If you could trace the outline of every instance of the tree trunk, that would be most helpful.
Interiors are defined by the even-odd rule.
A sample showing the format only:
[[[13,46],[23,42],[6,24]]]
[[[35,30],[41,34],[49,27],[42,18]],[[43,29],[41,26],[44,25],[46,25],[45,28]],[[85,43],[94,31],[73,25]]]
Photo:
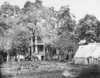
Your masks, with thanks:
[[[50,60],[50,46],[48,44],[48,60]]]
[[[7,62],[9,62],[10,56],[7,50]]]

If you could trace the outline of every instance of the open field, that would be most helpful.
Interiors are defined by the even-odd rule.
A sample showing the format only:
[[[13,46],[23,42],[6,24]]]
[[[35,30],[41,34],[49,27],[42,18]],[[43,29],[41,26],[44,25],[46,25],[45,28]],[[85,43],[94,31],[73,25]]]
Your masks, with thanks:
[[[74,66],[67,63],[57,62],[53,62],[39,61],[30,61],[28,62],[20,62],[19,64],[15,62],[10,63],[6,63],[2,64],[1,69],[1,71],[4,77],[2,78],[70,78],[75,77],[73,76],[79,73],[79,66],[75,66],[74,64]],[[19,65],[21,65],[20,68],[22,69],[18,69],[19,67]],[[66,77],[64,76],[65,74],[66,76]]]

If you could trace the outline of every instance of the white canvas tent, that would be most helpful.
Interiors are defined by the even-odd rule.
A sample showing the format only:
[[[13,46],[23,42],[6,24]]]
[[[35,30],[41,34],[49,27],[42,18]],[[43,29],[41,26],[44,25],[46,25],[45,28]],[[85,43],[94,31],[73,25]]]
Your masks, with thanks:
[[[98,43],[91,43],[87,45],[83,45],[79,46],[79,47],[73,59],[73,62],[76,64],[100,64],[100,44]]]

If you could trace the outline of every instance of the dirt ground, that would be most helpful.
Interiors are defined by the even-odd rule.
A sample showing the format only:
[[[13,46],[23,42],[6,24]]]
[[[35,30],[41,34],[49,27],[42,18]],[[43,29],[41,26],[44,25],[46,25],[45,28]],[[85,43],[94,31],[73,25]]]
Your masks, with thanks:
[[[1,68],[1,72],[3,76],[1,77],[4,78],[71,78],[75,76],[75,74],[76,76],[78,71],[79,73],[79,67],[74,65],[74,66],[67,63],[58,62],[54,62],[40,61],[23,61],[25,62],[21,62],[18,64],[17,62],[7,63],[2,64]]]

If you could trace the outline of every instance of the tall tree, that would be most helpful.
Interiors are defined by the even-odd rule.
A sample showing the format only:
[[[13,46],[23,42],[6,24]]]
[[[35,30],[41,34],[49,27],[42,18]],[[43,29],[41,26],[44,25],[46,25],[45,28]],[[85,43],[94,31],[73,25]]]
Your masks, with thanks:
[[[74,35],[76,24],[74,20],[72,19],[72,15],[71,15],[69,7],[64,6],[62,7],[61,8],[57,15],[58,21],[58,34],[59,38],[57,42],[56,41],[57,46],[61,52],[65,52],[69,51],[69,47],[72,47],[72,51],[73,49],[74,53],[77,47],[77,41]]]
[[[98,42],[99,41],[99,37],[100,31],[99,33],[100,29],[99,30],[100,26],[100,23],[95,16],[91,15],[89,15],[87,14],[84,18],[80,20],[77,26],[77,29],[76,30],[79,40],[86,39],[87,42],[92,42],[90,41],[94,42],[94,41]]]

